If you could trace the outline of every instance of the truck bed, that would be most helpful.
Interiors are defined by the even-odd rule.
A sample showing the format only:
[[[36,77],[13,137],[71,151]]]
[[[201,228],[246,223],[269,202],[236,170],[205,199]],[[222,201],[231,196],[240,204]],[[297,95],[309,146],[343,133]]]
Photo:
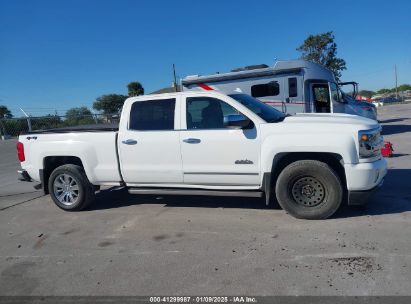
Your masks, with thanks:
[[[118,128],[114,128],[106,125],[102,126],[93,125],[91,129],[89,126],[83,126],[31,132],[32,136],[28,135],[19,135],[19,140],[24,146],[25,152],[25,160],[21,165],[28,173],[33,181],[41,181],[39,169],[43,169],[46,162],[45,158],[68,157],[76,157],[81,161],[88,178],[91,183],[102,185],[111,185],[118,184],[121,180],[119,169],[117,150],[117,142]]]

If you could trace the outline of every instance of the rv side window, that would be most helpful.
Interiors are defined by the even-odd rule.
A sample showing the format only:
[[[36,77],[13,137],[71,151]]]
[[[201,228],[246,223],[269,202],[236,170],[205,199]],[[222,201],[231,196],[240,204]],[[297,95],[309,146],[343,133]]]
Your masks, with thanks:
[[[289,97],[296,97],[298,96],[297,87],[297,78],[295,77],[291,78],[288,78],[289,93]]]
[[[251,95],[256,98],[260,97],[271,96],[275,96],[279,95],[280,91],[279,85],[278,82],[269,82],[271,83],[254,85],[251,88]]]

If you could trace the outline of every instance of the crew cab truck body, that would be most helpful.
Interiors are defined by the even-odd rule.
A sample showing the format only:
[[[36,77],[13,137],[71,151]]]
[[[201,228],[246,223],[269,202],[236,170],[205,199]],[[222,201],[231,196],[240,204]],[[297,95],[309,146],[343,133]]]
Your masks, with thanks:
[[[349,204],[364,204],[366,197],[382,183],[388,166],[380,153],[382,142],[379,125],[373,120],[346,114],[302,114],[288,116],[246,94],[225,95],[215,92],[183,92],[128,98],[124,104],[118,129],[60,129],[29,133],[19,137],[18,152],[22,168],[19,172],[20,179],[40,182],[45,192],[50,194],[56,205],[65,210],[82,210],[92,201],[97,186],[125,186],[130,193],[193,195],[264,196],[267,204],[275,200],[294,217],[312,219],[327,218],[335,212],[347,196]]]

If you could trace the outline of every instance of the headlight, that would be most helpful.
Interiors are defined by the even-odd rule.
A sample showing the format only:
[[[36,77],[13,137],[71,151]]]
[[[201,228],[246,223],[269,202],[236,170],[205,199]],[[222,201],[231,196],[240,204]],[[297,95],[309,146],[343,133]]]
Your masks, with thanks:
[[[381,154],[381,149],[383,145],[383,138],[380,133],[382,128],[380,127],[374,129],[368,130],[362,130],[358,132],[359,148],[359,158],[369,158],[377,156]]]

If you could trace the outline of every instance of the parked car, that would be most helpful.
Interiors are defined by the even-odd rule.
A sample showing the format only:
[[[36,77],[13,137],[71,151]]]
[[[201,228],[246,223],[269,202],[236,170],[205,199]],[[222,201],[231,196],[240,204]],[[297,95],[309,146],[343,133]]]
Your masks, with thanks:
[[[331,216],[343,202],[344,197],[348,197],[348,204],[364,204],[369,196],[382,182],[387,170],[387,163],[381,156],[380,150],[383,142],[380,132],[381,128],[376,121],[352,115],[342,114],[308,114],[286,115],[248,95],[239,93],[228,95],[210,91],[202,92],[186,92],[133,97],[126,100],[122,112],[118,129],[113,128],[59,129],[34,132],[19,136],[18,153],[22,168],[18,173],[21,180],[40,182],[45,193],[49,193],[57,206],[68,211],[85,209],[93,200],[97,186],[124,186],[130,193],[147,194],[206,195],[255,197],[264,197],[267,204],[275,200],[289,213],[295,217],[309,219],[322,219]]]
[[[301,113],[343,113],[357,115],[372,119],[377,120],[377,113],[373,104],[360,104],[343,91],[330,70],[318,64],[303,60],[290,60],[288,61],[277,61],[274,67],[263,65],[250,66],[233,70],[231,72],[200,76],[196,75],[188,76],[182,79],[182,85],[183,91],[202,91],[215,90],[222,93],[231,94],[238,92],[248,94],[272,106],[282,112],[290,114]],[[346,82],[341,85],[356,84],[355,82]]]

